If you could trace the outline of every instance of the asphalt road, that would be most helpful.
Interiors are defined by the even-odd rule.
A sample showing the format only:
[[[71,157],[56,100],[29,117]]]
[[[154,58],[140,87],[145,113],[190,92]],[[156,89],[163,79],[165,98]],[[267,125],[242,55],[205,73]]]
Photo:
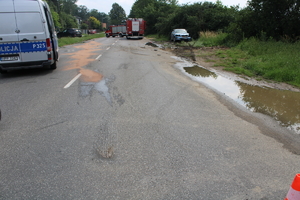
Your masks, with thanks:
[[[16,71],[0,76],[0,108],[2,112],[2,119],[0,123],[0,199],[191,199],[216,200],[220,199],[237,200],[271,200],[284,198],[296,173],[300,172],[300,159],[297,148],[297,142],[290,140],[291,136],[268,117],[252,113],[235,106],[224,97],[197,83],[184,76],[179,70],[173,67],[176,62],[171,53],[144,44],[149,40],[127,40],[123,38],[101,38],[89,42],[60,48],[61,55],[57,70],[30,70]]]

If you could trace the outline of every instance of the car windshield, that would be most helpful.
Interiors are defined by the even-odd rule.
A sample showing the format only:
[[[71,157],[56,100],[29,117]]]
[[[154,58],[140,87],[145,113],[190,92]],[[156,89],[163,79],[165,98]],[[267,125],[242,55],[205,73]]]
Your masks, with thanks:
[[[186,33],[188,32],[184,29],[175,29],[175,31],[173,32],[178,33]]]

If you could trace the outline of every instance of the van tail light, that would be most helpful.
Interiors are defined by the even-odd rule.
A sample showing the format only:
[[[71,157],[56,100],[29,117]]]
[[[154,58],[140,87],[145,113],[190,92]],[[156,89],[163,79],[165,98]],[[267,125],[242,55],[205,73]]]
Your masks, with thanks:
[[[50,38],[47,38],[46,41],[47,48],[47,52],[51,52],[52,51],[52,47]]]
[[[52,46],[50,38],[47,38],[46,40],[47,52],[48,56],[48,60],[52,60],[51,52],[52,50]]]

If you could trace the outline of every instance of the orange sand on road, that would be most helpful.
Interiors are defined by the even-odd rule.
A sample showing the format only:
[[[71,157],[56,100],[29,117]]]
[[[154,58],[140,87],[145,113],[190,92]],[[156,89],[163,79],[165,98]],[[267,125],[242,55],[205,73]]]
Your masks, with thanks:
[[[87,69],[83,68],[86,66],[90,63],[96,60],[92,57],[98,54],[93,52],[100,49],[98,48],[101,44],[95,41],[90,41],[83,44],[74,47],[79,49],[81,50],[71,53],[66,54],[71,56],[72,61],[69,62],[67,67],[63,70],[68,70],[79,69],[81,74],[82,74],[81,79],[85,82],[100,82],[103,77],[103,75],[94,71]]]

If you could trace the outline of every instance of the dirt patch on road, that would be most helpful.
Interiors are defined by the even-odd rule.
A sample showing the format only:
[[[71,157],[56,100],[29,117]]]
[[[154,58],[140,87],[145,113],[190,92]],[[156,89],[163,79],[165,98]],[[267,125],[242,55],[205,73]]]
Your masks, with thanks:
[[[78,49],[77,51],[66,53],[66,55],[70,55],[71,60],[69,61],[68,66],[63,69],[65,70],[82,69],[83,67],[88,65],[91,62],[95,60],[96,59],[92,57],[95,57],[97,54],[94,52],[100,49],[100,46],[101,44],[95,41],[89,41],[77,46],[75,44],[74,48]]]

